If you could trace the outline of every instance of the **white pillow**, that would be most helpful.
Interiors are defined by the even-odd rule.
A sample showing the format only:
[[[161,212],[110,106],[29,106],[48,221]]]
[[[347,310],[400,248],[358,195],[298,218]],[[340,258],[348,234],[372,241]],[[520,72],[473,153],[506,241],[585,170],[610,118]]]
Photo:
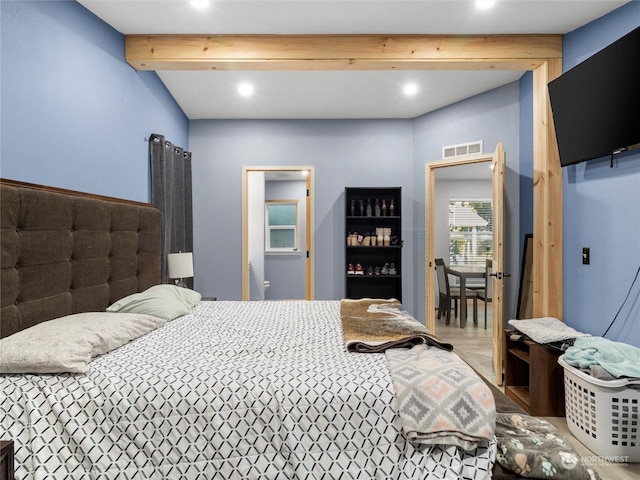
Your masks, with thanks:
[[[127,296],[117,301],[106,309],[108,312],[121,312],[142,313],[151,315],[168,320],[172,320],[180,316],[191,313],[192,309],[201,301],[201,294],[193,290],[168,284],[160,284],[149,288],[145,291]]]
[[[0,340],[0,373],[86,373],[89,369],[89,364],[92,358],[115,349],[165,324],[166,320],[148,315],[124,313],[88,312],[58,318],[41,323]]]

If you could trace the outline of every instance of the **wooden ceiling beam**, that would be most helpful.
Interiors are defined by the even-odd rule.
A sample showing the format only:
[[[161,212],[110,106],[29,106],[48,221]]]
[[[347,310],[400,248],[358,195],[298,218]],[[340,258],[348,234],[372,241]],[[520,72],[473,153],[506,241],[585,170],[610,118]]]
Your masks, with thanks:
[[[125,59],[136,70],[386,70],[533,70],[549,59],[562,58],[562,36],[557,35],[366,35],[126,35],[125,40]]]

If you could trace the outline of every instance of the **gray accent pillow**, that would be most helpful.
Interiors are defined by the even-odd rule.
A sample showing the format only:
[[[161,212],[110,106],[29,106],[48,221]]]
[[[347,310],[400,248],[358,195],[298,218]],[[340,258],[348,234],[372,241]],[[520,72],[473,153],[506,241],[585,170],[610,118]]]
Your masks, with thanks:
[[[201,300],[201,294],[193,290],[172,285],[166,284],[156,285],[142,292],[130,295],[119,300],[107,308],[107,312],[121,312],[142,313],[152,315],[169,321],[183,315],[189,314],[193,309]]]
[[[164,319],[142,314],[95,312],[87,312],[67,316],[43,322],[0,340],[0,373],[86,373],[89,369],[89,364],[93,358],[113,350],[165,324]]]

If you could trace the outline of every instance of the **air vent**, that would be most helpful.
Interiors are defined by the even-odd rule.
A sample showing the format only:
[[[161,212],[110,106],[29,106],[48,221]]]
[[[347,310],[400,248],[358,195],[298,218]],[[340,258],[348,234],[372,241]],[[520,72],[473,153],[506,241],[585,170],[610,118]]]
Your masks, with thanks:
[[[463,144],[449,146],[443,147],[443,158],[446,159],[465,156],[470,155],[483,154],[483,145],[482,141],[476,141]]]

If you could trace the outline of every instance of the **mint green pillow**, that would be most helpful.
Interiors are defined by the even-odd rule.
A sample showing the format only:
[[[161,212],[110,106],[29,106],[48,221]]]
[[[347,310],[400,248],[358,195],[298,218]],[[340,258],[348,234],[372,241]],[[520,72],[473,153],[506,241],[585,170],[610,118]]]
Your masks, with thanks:
[[[168,284],[162,284],[151,287],[145,291],[127,296],[117,301],[106,309],[109,312],[143,313],[167,320],[172,320],[180,316],[191,313],[192,309],[201,301],[201,294],[192,290]]]

